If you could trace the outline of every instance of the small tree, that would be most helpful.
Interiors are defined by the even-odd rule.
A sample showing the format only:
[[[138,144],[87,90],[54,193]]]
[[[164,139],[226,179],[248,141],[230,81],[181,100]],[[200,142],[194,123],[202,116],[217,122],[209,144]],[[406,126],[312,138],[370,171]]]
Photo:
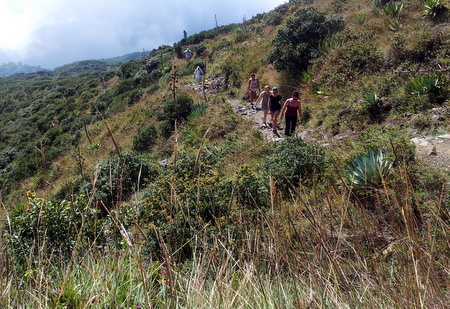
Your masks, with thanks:
[[[163,121],[160,127],[165,129],[160,133],[165,137],[170,136],[175,127],[175,123],[178,123],[185,120],[191,112],[194,106],[193,99],[189,96],[185,94],[181,94],[175,98],[171,98],[166,100],[163,104],[163,109],[157,116],[158,120]]]
[[[312,52],[319,46],[320,42],[335,33],[343,29],[344,25],[343,17],[322,12],[314,8],[310,7],[296,12],[293,17],[289,18],[284,26],[280,27],[277,31],[277,35],[273,40],[274,50],[270,51],[268,55],[268,61],[274,65],[275,69],[279,71],[286,70],[295,75],[306,69],[312,57]]]

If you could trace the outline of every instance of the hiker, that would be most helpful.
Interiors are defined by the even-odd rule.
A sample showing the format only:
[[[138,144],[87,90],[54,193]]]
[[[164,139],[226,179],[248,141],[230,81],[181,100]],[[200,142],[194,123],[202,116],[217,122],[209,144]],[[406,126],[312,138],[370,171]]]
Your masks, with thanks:
[[[251,73],[251,77],[248,81],[248,92],[250,96],[250,103],[253,108],[254,101],[258,93],[261,92],[260,88],[260,84],[258,79],[256,79],[255,74],[256,73]]]
[[[188,47],[184,52],[185,57],[185,61],[188,62],[191,58],[193,54],[193,53]]]
[[[255,103],[255,107],[257,106],[260,101],[260,107],[263,112],[263,122],[262,126],[265,128],[267,128],[268,127],[266,119],[269,112],[268,102],[269,102],[270,95],[272,94],[269,86],[267,84],[264,88],[264,90],[260,95],[258,98]]]
[[[269,98],[269,107],[270,113],[272,117],[272,132],[276,134],[277,123],[277,119],[281,111],[282,105],[283,104],[281,95],[279,95],[277,86],[272,88],[272,93]]]
[[[194,78],[196,79],[197,85],[200,85],[202,80],[202,77],[204,73],[202,69],[201,70],[200,66],[197,66],[197,67],[194,72]]]
[[[298,91],[293,91],[292,97],[286,100],[283,106],[281,113],[281,118],[285,113],[285,136],[291,136],[295,131],[297,121],[302,122],[302,109]],[[296,117],[298,113],[298,118]]]

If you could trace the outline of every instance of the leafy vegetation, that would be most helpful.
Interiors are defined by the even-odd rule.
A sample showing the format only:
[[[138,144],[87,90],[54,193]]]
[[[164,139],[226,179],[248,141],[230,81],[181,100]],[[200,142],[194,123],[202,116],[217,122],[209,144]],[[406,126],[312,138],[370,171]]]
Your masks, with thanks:
[[[0,172],[1,178],[0,307],[7,308],[213,308],[225,307],[236,308],[445,308],[449,302],[449,178],[448,172],[421,161],[411,140],[411,135],[449,133],[449,32],[447,11],[424,18],[422,3],[403,3],[382,0],[317,2],[290,0],[272,11],[252,17],[241,24],[221,26],[184,38],[172,46],[163,46],[120,64],[103,60],[74,63],[54,70],[0,77]],[[239,117],[248,111],[245,100],[248,73],[255,71],[262,85],[277,86],[285,100],[294,89],[302,92],[303,119],[298,136],[275,138]],[[204,88],[193,84],[192,72],[199,64],[206,74]],[[185,63],[181,53],[187,46],[195,52],[193,58]]]
[[[383,150],[380,148],[375,152],[369,149],[366,154],[361,154],[353,160],[348,168],[350,182],[354,188],[358,189],[371,187],[374,188],[380,187],[391,171],[392,166],[392,162],[388,159]]]
[[[311,7],[310,8],[302,9],[298,11],[291,17],[286,20],[286,25],[277,29],[277,35],[273,40],[274,49],[269,52],[267,57],[268,61],[272,63],[277,70],[287,70],[292,73],[300,72],[308,67],[313,55],[311,51],[317,49],[321,41],[326,39],[333,34],[343,29],[344,23],[342,17],[321,12]]]
[[[444,5],[444,3],[440,0],[425,0],[423,4],[424,10],[424,14],[433,18],[442,14],[444,14],[447,9]]]

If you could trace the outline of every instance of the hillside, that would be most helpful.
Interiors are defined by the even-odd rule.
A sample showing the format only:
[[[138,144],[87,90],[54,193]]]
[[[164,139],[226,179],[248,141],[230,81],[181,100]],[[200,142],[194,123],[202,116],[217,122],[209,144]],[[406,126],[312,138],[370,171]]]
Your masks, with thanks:
[[[0,65],[0,76],[6,76],[19,73],[32,73],[40,71],[41,71],[45,70],[39,66],[32,66],[20,63],[21,62],[17,63],[10,62],[8,63],[4,63]]]
[[[0,307],[13,308],[33,304],[41,308],[185,308],[444,308],[449,301],[450,215],[448,152],[450,100],[450,16],[447,4],[436,1],[417,2],[380,0],[314,1],[293,0],[241,23],[218,27],[185,38],[171,46],[162,46],[120,65],[101,60],[78,61],[53,70],[0,77],[0,197],[2,222],[0,248],[5,253],[0,259]],[[247,81],[253,71],[262,85],[276,86],[285,100],[296,90],[301,92],[303,119],[292,137],[260,127],[262,110],[252,110],[247,101]],[[192,74],[198,65],[205,71],[203,85],[196,85]],[[182,58],[187,47],[195,53],[189,62]]]

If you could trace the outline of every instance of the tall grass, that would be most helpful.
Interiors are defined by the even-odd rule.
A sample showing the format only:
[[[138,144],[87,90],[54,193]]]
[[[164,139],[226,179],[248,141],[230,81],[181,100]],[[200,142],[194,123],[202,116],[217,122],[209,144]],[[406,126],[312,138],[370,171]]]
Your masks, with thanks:
[[[175,260],[176,252],[182,248],[169,248],[170,240],[159,237],[160,246],[167,249],[160,260],[153,259],[142,251],[147,240],[142,232],[145,227],[136,223],[127,245],[120,250],[114,247],[92,248],[73,254],[72,263],[63,262],[57,255],[39,249],[46,244],[38,244],[28,257],[27,270],[16,269],[12,256],[2,255],[0,278],[0,307],[5,308],[423,308],[444,308],[449,302],[450,267],[448,263],[449,241],[448,206],[443,198],[418,208],[414,186],[405,169],[398,168],[395,178],[386,183],[365,202],[372,201],[374,207],[360,207],[363,202],[352,197],[351,190],[341,186],[329,185],[311,190],[301,187],[293,192],[290,199],[273,198],[270,209],[258,208],[259,226],[241,222],[238,228],[239,239],[233,238],[231,229],[226,229],[211,235],[205,227],[193,230],[193,237],[187,241],[194,248],[192,258],[181,261]],[[7,238],[2,237],[0,244],[2,252],[7,252]],[[120,218],[116,218],[113,226],[121,227]],[[281,193],[272,186],[273,195],[279,197]]]

